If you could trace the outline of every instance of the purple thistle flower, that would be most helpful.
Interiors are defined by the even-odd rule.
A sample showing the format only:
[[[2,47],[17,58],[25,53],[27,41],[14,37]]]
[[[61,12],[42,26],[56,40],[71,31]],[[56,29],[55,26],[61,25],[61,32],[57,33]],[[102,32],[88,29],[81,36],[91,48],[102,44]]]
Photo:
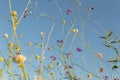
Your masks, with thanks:
[[[72,67],[73,66],[69,65],[69,68],[72,69]]]
[[[79,52],[83,51],[79,48],[77,48],[75,49]]]
[[[50,58],[51,58],[53,62],[54,60],[55,62],[56,58],[53,54]]]

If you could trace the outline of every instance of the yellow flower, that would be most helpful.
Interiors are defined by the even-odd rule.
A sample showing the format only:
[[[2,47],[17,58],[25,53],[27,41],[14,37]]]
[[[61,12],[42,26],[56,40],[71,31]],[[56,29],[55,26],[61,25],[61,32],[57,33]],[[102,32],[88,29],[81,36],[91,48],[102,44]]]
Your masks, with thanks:
[[[103,58],[103,54],[102,53],[98,53],[97,55],[99,58]]]
[[[87,78],[92,78],[92,74],[90,73],[89,72],[87,76],[89,77]]]
[[[19,65],[21,69],[24,69],[25,67],[24,63],[22,63]]]
[[[49,69],[52,69],[53,67],[52,63],[51,65],[50,63],[48,66]]]
[[[0,62],[4,60],[4,58],[0,57]]]
[[[26,57],[20,54],[21,55],[17,55],[15,58],[15,60],[18,64],[22,64],[26,61]]]
[[[14,47],[14,44],[11,42],[9,42],[8,45],[10,47]]]
[[[8,34],[4,34],[4,38],[8,39],[6,38],[8,38]]]
[[[72,29],[72,32],[76,33],[80,30],[77,29]]]
[[[20,46],[16,46],[15,50],[16,48],[16,51],[20,51]]]
[[[36,60],[39,60],[40,56],[39,58],[39,55],[36,55],[35,59],[36,57]]]
[[[61,63],[59,62],[58,61],[57,66],[61,66]]]
[[[12,17],[17,17],[17,12],[16,11],[12,11],[12,14],[11,12]]]

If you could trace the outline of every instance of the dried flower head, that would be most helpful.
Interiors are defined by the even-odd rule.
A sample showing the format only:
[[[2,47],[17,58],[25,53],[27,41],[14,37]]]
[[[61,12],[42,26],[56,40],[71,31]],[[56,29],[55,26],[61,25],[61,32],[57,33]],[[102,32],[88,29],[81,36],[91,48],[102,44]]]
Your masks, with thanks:
[[[104,72],[104,68],[102,66],[99,71],[102,72]]]
[[[103,58],[103,54],[102,53],[98,53],[97,55],[99,58]]]

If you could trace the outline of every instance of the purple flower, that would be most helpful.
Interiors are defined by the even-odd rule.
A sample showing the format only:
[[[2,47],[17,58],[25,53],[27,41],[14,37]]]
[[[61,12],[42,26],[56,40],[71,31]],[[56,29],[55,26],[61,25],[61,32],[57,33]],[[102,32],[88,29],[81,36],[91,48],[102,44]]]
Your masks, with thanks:
[[[57,40],[58,43],[63,44],[65,42],[62,40]]]
[[[67,11],[66,12],[68,16],[71,12],[72,14],[72,10],[71,9],[67,9]]]
[[[72,69],[72,67],[73,66],[69,65],[69,68]]]
[[[54,60],[55,62],[56,58],[53,54],[50,58],[51,58],[53,62]]]
[[[87,9],[90,11],[94,10],[94,8],[95,7],[91,6]]]
[[[79,48],[77,48],[75,49],[79,52],[83,51]]]

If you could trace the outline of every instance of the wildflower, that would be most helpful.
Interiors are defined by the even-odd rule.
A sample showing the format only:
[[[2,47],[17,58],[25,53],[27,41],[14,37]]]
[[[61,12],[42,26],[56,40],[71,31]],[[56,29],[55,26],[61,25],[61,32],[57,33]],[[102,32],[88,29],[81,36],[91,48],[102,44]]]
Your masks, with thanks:
[[[102,72],[104,72],[104,68],[102,66],[99,71]]]
[[[66,14],[68,15],[73,12],[72,11],[71,9],[67,9]]]
[[[39,55],[36,55],[35,59],[36,57],[36,60],[39,60],[40,56],[39,58]]]
[[[62,40],[57,40],[58,43],[63,44],[65,42]]]
[[[103,58],[103,54],[102,53],[98,53],[97,55],[99,58]]]
[[[90,73],[89,72],[87,76],[89,77],[87,78],[92,78],[92,74]]]
[[[0,62],[4,60],[4,58],[2,57],[0,57]]]
[[[66,65],[65,64],[64,69],[68,69],[68,68],[72,69],[72,66],[70,65]]]
[[[10,48],[14,47],[14,44],[11,42],[9,42],[8,45],[8,47],[12,47]]]
[[[67,23],[66,22],[65,20],[62,20],[62,23],[63,25]]]
[[[94,10],[94,7],[92,6],[91,5],[88,9],[88,11],[90,11]]]
[[[4,34],[4,38],[8,39],[6,38],[8,38],[8,34]]]
[[[20,54],[15,57],[15,62],[19,64],[23,64],[26,60],[26,57]]]
[[[26,68],[25,67],[24,63],[22,63],[18,66],[22,69]]]
[[[50,63],[48,66],[49,69],[52,69],[53,67],[52,63],[51,65]]]
[[[57,66],[61,66],[61,63],[59,62],[58,61]]]
[[[53,62],[54,60],[55,62],[56,58],[53,54],[50,58],[51,58]]]
[[[16,11],[12,11],[12,14],[11,12],[12,17],[17,17],[17,12]]]
[[[15,50],[16,48],[16,51],[20,51],[20,46],[16,46]]]
[[[80,30],[77,29],[72,29],[72,32],[76,33]]]
[[[79,52],[83,51],[79,48],[77,48],[75,49]]]

